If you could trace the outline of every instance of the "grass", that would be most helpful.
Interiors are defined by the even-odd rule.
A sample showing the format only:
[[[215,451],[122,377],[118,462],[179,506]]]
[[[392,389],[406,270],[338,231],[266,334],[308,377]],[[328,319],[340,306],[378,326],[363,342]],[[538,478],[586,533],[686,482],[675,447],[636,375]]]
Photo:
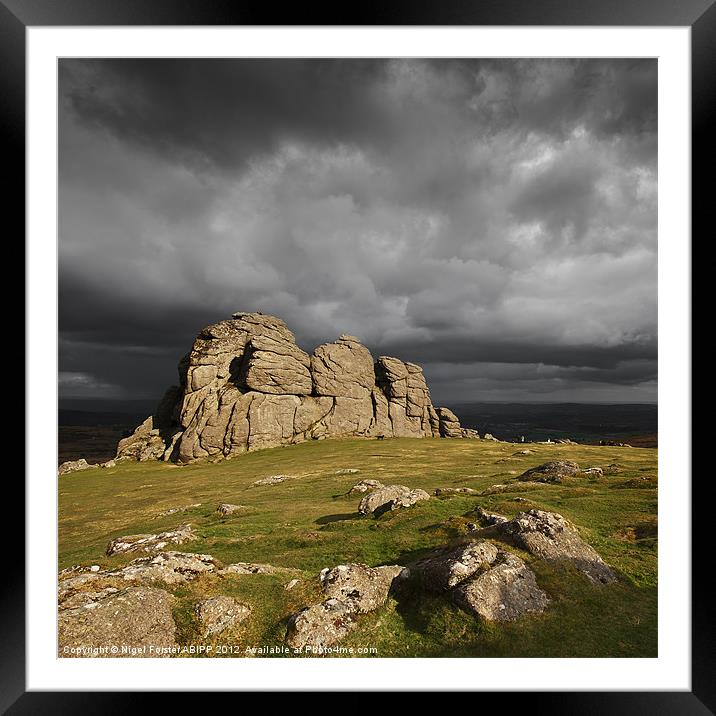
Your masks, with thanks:
[[[657,450],[581,445],[522,445],[473,440],[389,439],[320,441],[256,452],[215,464],[199,463],[181,467],[163,463],[123,463],[114,468],[79,472],[59,477],[59,569],[76,564],[98,564],[107,569],[122,566],[138,555],[104,556],[107,541],[120,535],[156,533],[189,521],[200,538],[177,549],[210,554],[222,562],[261,562],[300,570],[298,585],[288,592],[283,585],[295,575],[209,575],[170,590],[179,598],[175,614],[178,641],[183,644],[202,643],[192,609],[197,600],[218,594],[234,595],[252,607],[252,615],[233,632],[226,632],[211,642],[240,648],[281,645],[288,616],[303,606],[320,601],[317,574],[324,567],[354,561],[372,565],[406,563],[431,548],[466,534],[471,511],[477,506],[509,516],[533,507],[559,512],[576,525],[582,535],[620,575],[617,584],[596,587],[568,565],[544,563],[522,554],[553,601],[543,615],[524,617],[507,625],[485,624],[454,606],[446,597],[409,593],[360,618],[360,627],[340,644],[358,650],[376,649],[378,656],[564,657],[657,657]],[[510,482],[524,470],[553,459],[574,459],[583,467],[618,464],[621,470],[598,477],[578,477],[563,485],[523,486],[515,481],[505,493],[432,499],[376,518],[357,515],[358,497],[344,494],[360,479],[375,478],[386,484],[397,483],[432,491],[438,487],[464,486],[479,490]],[[220,501],[244,505],[249,508],[226,518],[214,512]],[[288,474],[294,478],[274,486],[251,486],[255,480],[274,474]],[[164,510],[197,503],[201,505],[167,517],[157,517]],[[340,468],[359,468],[356,474],[336,475]],[[527,446],[531,455],[514,454]]]

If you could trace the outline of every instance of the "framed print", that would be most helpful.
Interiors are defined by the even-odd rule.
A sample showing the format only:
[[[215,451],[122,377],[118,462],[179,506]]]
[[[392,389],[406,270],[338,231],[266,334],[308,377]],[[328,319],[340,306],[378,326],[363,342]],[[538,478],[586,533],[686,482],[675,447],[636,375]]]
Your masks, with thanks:
[[[12,182],[8,204],[26,233],[27,297],[26,570],[7,577],[4,601],[3,707],[14,713],[110,708],[137,691],[489,691],[563,711],[705,713],[713,708],[713,643],[696,552],[706,543],[698,513],[701,485],[691,479],[691,226],[706,192],[691,176],[709,157],[715,10],[706,0],[672,7],[554,5],[502,4],[499,8],[383,9],[342,18],[285,17],[276,25],[254,6],[135,4],[4,2],[0,7],[5,156],[27,183]]]

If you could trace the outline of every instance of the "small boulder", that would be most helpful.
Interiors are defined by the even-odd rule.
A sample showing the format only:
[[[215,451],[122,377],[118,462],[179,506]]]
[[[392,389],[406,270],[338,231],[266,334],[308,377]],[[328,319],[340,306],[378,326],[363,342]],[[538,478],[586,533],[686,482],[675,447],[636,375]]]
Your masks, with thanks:
[[[291,477],[287,475],[272,475],[258,480],[253,483],[254,486],[267,486],[272,485],[279,484],[287,480],[291,479]]]
[[[167,544],[179,544],[196,539],[190,524],[185,524],[158,534],[146,534],[132,535],[115,538],[109,542],[105,552],[109,556],[121,553],[141,552],[150,553],[161,551]]]
[[[583,470],[583,474],[593,476],[601,477],[605,473],[601,467],[591,467]]]
[[[499,561],[488,569],[460,583],[452,594],[454,601],[462,608],[485,620],[492,621],[510,621],[528,613],[543,612],[550,600],[547,595],[537,584],[534,574],[519,557],[505,552],[500,552]]]
[[[437,488],[434,492],[435,496],[469,495],[479,494],[479,492],[473,488],[463,487],[445,487],[443,488]]]
[[[247,508],[244,507],[246,506],[227,503],[222,503],[218,505],[216,512],[224,516],[228,516]]]
[[[408,487],[400,485],[389,485],[378,489],[366,495],[361,501],[359,505],[358,510],[361,514],[378,513],[389,510],[394,510],[403,507],[409,507],[419,501],[431,498],[428,493],[420,489],[412,489]]]
[[[335,471],[335,474],[338,475],[355,474],[359,472],[360,472],[360,470],[355,468],[343,468]]]
[[[204,637],[220,633],[244,621],[251,613],[250,607],[231,597],[224,595],[210,598],[199,603],[195,607],[195,614],[202,627],[202,632]]]
[[[62,475],[70,473],[99,467],[97,464],[90,464],[83,458],[78,459],[80,460],[63,462],[58,469],[58,475]]]
[[[576,462],[568,460],[558,460],[556,461],[551,461],[525,471],[519,478],[520,481],[533,481],[545,483],[558,483],[562,482],[563,478],[574,476],[580,472],[580,467]]]

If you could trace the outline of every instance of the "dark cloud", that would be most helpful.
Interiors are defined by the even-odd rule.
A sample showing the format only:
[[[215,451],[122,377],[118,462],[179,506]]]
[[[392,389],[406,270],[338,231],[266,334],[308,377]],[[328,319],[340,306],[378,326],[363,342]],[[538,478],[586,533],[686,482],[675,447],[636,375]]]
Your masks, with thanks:
[[[545,398],[652,400],[656,395],[656,60],[61,60],[60,65],[60,327],[61,394],[151,397],[173,380],[175,364],[200,328],[237,310],[262,310],[285,318],[306,350],[345,331],[361,336],[375,354],[395,354],[424,363],[438,398],[510,399]]]

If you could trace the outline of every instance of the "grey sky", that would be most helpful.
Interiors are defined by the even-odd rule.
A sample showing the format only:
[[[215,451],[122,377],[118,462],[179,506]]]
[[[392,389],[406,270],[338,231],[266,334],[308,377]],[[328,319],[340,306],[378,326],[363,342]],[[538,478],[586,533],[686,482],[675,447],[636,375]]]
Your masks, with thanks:
[[[657,73],[656,60],[326,60],[63,60],[60,64],[60,396],[149,398],[176,380],[175,366],[201,327],[244,309],[282,316],[306,351],[345,332],[360,336],[375,355],[391,354],[423,364],[436,401],[525,400],[645,402],[657,399],[657,146],[656,123]]]

